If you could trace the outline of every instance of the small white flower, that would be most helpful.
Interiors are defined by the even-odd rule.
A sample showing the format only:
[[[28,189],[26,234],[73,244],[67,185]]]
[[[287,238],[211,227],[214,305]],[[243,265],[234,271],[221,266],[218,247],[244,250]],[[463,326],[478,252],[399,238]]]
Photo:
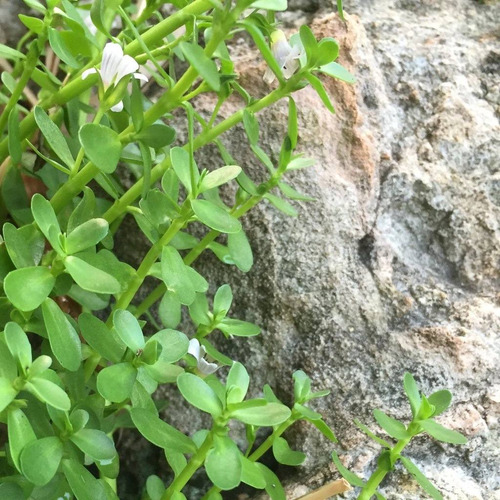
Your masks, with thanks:
[[[271,35],[271,50],[273,55],[281,69],[285,79],[289,79],[296,72],[300,65],[299,59],[301,55],[301,49],[298,45],[293,46],[288,42],[284,33],[280,30],[276,30]],[[272,70],[268,68],[264,76],[264,80],[267,84],[271,84],[274,80],[275,76]]]
[[[139,65],[130,55],[124,55],[122,47],[116,43],[109,43],[104,47],[102,60],[100,69],[92,68],[83,72],[82,79],[86,79],[91,74],[98,74],[102,83],[103,91],[106,92],[110,87],[115,86],[123,79],[131,75],[135,78],[147,82],[148,78],[144,75],[137,72]],[[111,107],[111,111],[120,112],[123,108],[123,102],[121,101]]]
[[[213,373],[218,369],[218,365],[215,363],[211,363],[207,362],[204,358],[206,351],[205,347],[200,345],[199,341],[196,339],[191,339],[189,342],[188,354],[192,355],[196,359],[197,363],[197,367],[200,372],[204,375],[209,375]]]

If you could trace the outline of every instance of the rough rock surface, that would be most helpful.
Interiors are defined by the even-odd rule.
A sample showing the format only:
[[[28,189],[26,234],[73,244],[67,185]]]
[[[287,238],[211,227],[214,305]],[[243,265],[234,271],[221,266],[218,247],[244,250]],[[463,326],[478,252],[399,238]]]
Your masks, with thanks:
[[[500,46],[498,24],[500,6],[472,1],[354,0],[346,4],[347,22],[344,26],[326,5],[299,2],[286,20],[291,32],[296,22],[309,21],[317,34],[335,36],[342,47],[340,61],[359,78],[353,87],[339,82],[326,83],[338,112],[330,116],[310,87],[297,94],[301,125],[300,142],[303,151],[318,160],[317,167],[293,176],[292,186],[315,197],[318,201],[300,206],[300,217],[292,219],[267,206],[258,207],[245,221],[255,254],[255,267],[246,275],[223,266],[208,254],[200,260],[198,268],[215,284],[231,283],[235,297],[234,314],[263,326],[263,336],[223,344],[228,353],[249,367],[255,389],[269,382],[286,401],[290,397],[292,371],[303,368],[313,379],[317,388],[329,388],[333,393],[317,405],[340,438],[336,448],[348,467],[367,478],[379,450],[358,433],[351,420],[359,418],[375,430],[371,409],[380,407],[396,418],[407,418],[410,412],[402,393],[402,373],[412,371],[425,393],[448,387],[454,393],[454,404],[441,421],[466,434],[470,442],[464,446],[441,445],[427,438],[416,439],[407,453],[443,493],[446,499],[488,500],[500,498],[499,414],[500,390],[499,225],[500,216],[499,85]],[[328,460],[331,447],[310,426],[301,426],[287,435],[297,448],[307,451],[309,458],[301,469],[279,469],[292,499],[339,476]],[[277,155],[287,109],[283,103],[260,115],[263,148]],[[426,497],[409,475],[399,470],[383,485],[382,492],[390,499],[418,499]],[[261,77],[265,67],[242,46],[239,68],[243,80],[256,96],[265,92]],[[241,129],[224,141],[244,168],[258,176],[258,166],[242,145],[246,142]],[[211,149],[198,160],[203,167],[218,164]],[[205,96],[197,104],[210,110],[214,103]]]

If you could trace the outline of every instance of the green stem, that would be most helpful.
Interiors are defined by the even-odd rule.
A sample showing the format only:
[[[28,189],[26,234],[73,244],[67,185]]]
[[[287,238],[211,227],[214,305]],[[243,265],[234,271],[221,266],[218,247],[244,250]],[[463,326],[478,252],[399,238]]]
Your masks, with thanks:
[[[144,115],[144,126],[147,127],[172,110],[181,102],[184,94],[191,86],[198,74],[194,68],[190,67],[171,90],[163,95]],[[51,200],[51,204],[56,212],[60,211],[75,196],[100,172],[93,164],[89,162],[77,175],[62,186],[55,194]],[[142,193],[143,179],[141,179],[121,197],[104,216],[110,223],[126,211],[127,207]],[[229,21],[239,12],[236,8],[232,15],[225,20],[224,27],[213,35],[205,50],[205,54],[209,56],[213,53],[230,28]],[[170,157],[164,162],[153,168],[151,172],[150,185],[158,180],[166,169],[170,167]],[[131,125],[120,133],[119,137],[123,141],[132,139],[131,133],[135,130]],[[205,145],[215,137],[213,133],[217,126],[206,133],[208,140],[197,147]],[[229,120],[226,128],[218,133],[222,133],[242,119],[243,111],[239,117],[234,123]],[[262,102],[266,103],[266,97],[253,105]],[[273,91],[267,98],[277,92]],[[195,140],[193,148],[197,149]],[[202,133],[197,139],[204,135]],[[264,107],[270,104],[264,104]],[[111,212],[112,216],[108,218]]]
[[[144,280],[149,273],[151,268],[158,258],[162,251],[163,247],[169,243],[174,237],[184,226],[191,216],[191,212],[187,204],[184,208],[181,217],[173,220],[170,226],[163,236],[152,246],[144,258],[128,288],[120,297],[117,301],[113,309],[126,309],[129,305],[142,284]]]
[[[161,500],[170,500],[174,494],[180,492],[184,487],[196,471],[201,467],[205,460],[207,453],[211,449],[213,441],[213,430],[208,434],[203,443],[197,451],[192,457],[186,466],[170,485],[161,498]]]
[[[221,233],[212,229],[197,243],[183,259],[186,265],[191,265]],[[235,218],[239,218],[252,209],[255,205],[261,201],[265,193],[274,187],[282,176],[272,179],[263,185],[267,187],[259,196],[252,196],[238,208],[232,210],[231,213]],[[167,289],[164,283],[160,283],[139,305],[135,311],[135,315],[138,319],[163,296]]]
[[[193,147],[195,151],[208,144],[216,138],[242,121],[243,117],[244,109],[246,109],[251,112],[257,112],[273,104],[288,94],[296,82],[293,78],[287,85],[275,90],[266,96],[247,107],[238,111],[212,128],[201,133],[194,141]],[[143,179],[139,179],[120,199],[116,201],[110,209],[104,214],[104,218],[109,222],[113,221],[126,211],[127,207],[130,205],[141,195],[143,187]],[[157,182],[171,165],[170,158],[166,158],[164,161],[154,167],[151,171],[151,175],[150,184]],[[188,148],[187,144],[184,148]],[[84,168],[81,173],[85,170]]]
[[[212,8],[212,3],[208,0],[196,0],[151,28],[146,33],[142,34],[142,41],[148,45],[154,45],[183,25],[194,16],[196,16]],[[63,105],[72,99],[76,97],[96,84],[97,80],[97,76],[91,76],[85,80],[81,80],[80,76],[83,71],[92,67],[98,62],[93,60],[75,74],[74,79],[50,97],[40,102],[39,105],[44,109],[48,109],[56,105]],[[31,135],[36,129],[36,123],[32,112],[20,123],[20,136],[21,140],[25,139]],[[141,54],[141,45],[136,39],[125,47],[124,52],[132,56]],[[6,137],[0,144],[0,163],[2,163],[8,155],[8,140]]]
[[[29,81],[36,66],[40,53],[38,40],[34,40],[31,44],[25,60],[24,61],[24,67],[23,72],[13,91],[11,96],[0,117],[0,134],[3,133],[6,124],[10,113],[17,104],[28,82]]]
[[[357,500],[370,500],[377,490],[378,487],[390,470],[383,464],[379,464],[376,470],[372,474],[360,493]],[[391,462],[393,465],[399,457],[402,451],[412,438],[403,439],[398,441],[394,448],[393,447],[390,452]]]

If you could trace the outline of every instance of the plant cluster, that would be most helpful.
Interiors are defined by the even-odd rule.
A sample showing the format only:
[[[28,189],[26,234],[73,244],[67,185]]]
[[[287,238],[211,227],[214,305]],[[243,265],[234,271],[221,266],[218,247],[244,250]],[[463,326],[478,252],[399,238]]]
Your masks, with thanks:
[[[134,428],[148,441],[163,450],[173,478],[166,486],[163,471],[146,479],[144,500],[184,499],[182,489],[202,466],[213,486],[203,498],[213,500],[242,483],[266,491],[273,500],[286,498],[277,476],[258,459],[270,448],[280,464],[301,465],[306,455],[291,449],[282,434],[299,419],[309,422],[333,442],[336,436],[308,403],[329,391],[312,392],[310,379],[301,370],[294,373],[294,402],[287,407],[266,384],[260,398],[247,398],[249,376],[244,366],[218,350],[212,338],[219,332],[228,338],[259,335],[259,327],[231,316],[232,292],[225,284],[211,297],[207,280],[191,265],[207,249],[223,262],[247,273],[253,265],[252,251],[240,219],[263,199],[292,217],[298,213],[289,200],[311,200],[284,181],[288,173],[315,163],[296,151],[298,139],[297,109],[292,93],[310,84],[330,111],[335,111],[319,77],[320,73],[352,84],[354,78],[336,61],[340,48],[332,37],[318,41],[306,25],[289,40],[278,28],[274,12],[287,9],[286,0],[175,0],[167,6],[160,0],[95,0],[91,2],[68,0],[23,0],[38,15],[18,17],[28,30],[15,49],[0,44],[0,57],[12,62],[11,70],[2,72],[0,131],[0,219],[4,222],[0,241],[0,420],[7,430],[0,449],[0,499],[54,499],[103,500],[116,498],[120,462],[113,437],[119,429]],[[241,85],[227,45],[242,33],[248,34],[268,66],[264,80],[275,87],[258,100]],[[211,416],[212,426],[186,435],[162,419],[167,402],[152,396],[162,384],[174,384],[187,403]],[[257,113],[282,99],[288,99],[288,128],[277,158],[260,148]],[[120,260],[114,251],[114,237],[125,217],[132,217],[151,245],[137,269]],[[254,155],[267,168],[267,179],[259,183],[232,158],[219,137],[241,122]],[[222,167],[210,171],[197,165],[194,152],[211,142],[219,149]],[[247,449],[242,451],[231,437],[230,424],[235,419],[246,426]],[[179,144],[172,122],[173,113],[186,115],[187,144]],[[204,92],[216,95],[210,117],[196,110],[196,97]],[[225,101],[239,95],[241,109],[223,120],[218,115]],[[142,301],[137,300],[146,278],[156,280],[157,287]],[[152,80],[162,91],[157,99],[148,98],[142,84]],[[191,338],[179,330],[184,310],[195,328]],[[232,200],[220,191],[230,182],[236,187]],[[424,428],[422,409],[411,433]],[[128,186],[122,181],[124,172],[135,180]],[[260,429],[270,427],[267,437]]]

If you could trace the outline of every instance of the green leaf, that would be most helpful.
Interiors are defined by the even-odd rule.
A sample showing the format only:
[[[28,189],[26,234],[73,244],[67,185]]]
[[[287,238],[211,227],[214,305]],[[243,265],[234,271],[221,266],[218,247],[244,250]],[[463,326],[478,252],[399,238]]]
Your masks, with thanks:
[[[243,272],[248,272],[253,265],[253,253],[247,237],[243,229],[236,233],[228,234],[228,247],[231,258],[237,267]]]
[[[356,82],[355,78],[349,71],[339,64],[335,62],[331,62],[318,68],[320,72],[329,76],[345,82],[352,84]]]
[[[258,0],[253,2],[251,7],[255,9],[263,9],[271,11],[284,11],[288,8],[287,0]]]
[[[250,22],[246,21],[240,22],[245,28],[251,36],[269,67],[277,77],[280,82],[283,82],[283,75],[280,66],[274,57],[264,36],[259,28]],[[258,4],[262,0],[259,0]]]
[[[18,391],[14,389],[10,380],[4,377],[0,377],[0,413],[14,400],[18,393]]]
[[[161,264],[161,272],[162,278],[168,289],[175,293],[181,304],[190,305],[196,299],[196,292],[187,269],[178,251],[171,246],[165,246],[162,251]]]
[[[177,385],[182,395],[190,404],[203,411],[209,413],[213,416],[216,417],[221,415],[223,410],[221,402],[211,387],[203,380],[195,375],[188,373],[182,373],[177,380]]]
[[[116,310],[113,315],[113,324],[116,332],[124,344],[131,349],[133,353],[137,355],[137,352],[143,350],[145,345],[144,336],[138,321],[133,314],[126,310]]]
[[[121,155],[122,147],[118,134],[110,128],[102,125],[94,124],[84,124],[79,131],[79,139],[87,157],[101,172],[109,174],[114,173]]]
[[[311,380],[302,370],[298,370],[293,373],[294,387],[294,398],[296,402],[302,401],[306,400],[307,396],[311,393]]]
[[[88,313],[84,313],[79,316],[78,321],[82,335],[88,344],[101,356],[114,363],[119,363],[124,355],[126,348],[118,337],[115,331],[109,329],[106,324],[93,315]]]
[[[23,15],[24,14],[19,14],[18,16],[21,21],[28,29],[34,33],[39,34],[41,34],[44,28],[44,24],[42,20],[35,17]]]
[[[238,403],[244,400],[249,386],[249,376],[247,371],[242,364],[238,362],[234,362],[228,374],[226,382],[227,394],[227,403],[230,404]]]
[[[242,467],[241,462],[241,454],[236,444],[228,437],[224,436],[225,437],[214,436],[214,447],[208,453],[204,464],[207,475],[214,485],[222,490],[231,490],[238,486],[241,480]]]
[[[74,460],[63,460],[62,465],[62,469],[71,490],[78,500],[107,500],[116,499],[119,497],[113,496],[109,497],[103,483],[99,481],[82,465]]]
[[[158,314],[163,325],[168,328],[174,328],[180,323],[181,319],[181,303],[177,296],[174,292],[167,291],[162,298],[158,310]]]
[[[105,219],[99,218],[90,219],[74,229],[66,238],[66,250],[68,254],[74,254],[96,245],[105,238],[109,230],[108,222]]]
[[[45,437],[38,440],[29,442],[23,449],[20,456],[20,461],[23,474],[29,481],[39,486],[45,485],[53,478],[57,471],[63,454],[63,445],[58,437]]]
[[[218,316],[222,315],[226,315],[230,308],[233,300],[233,296],[231,288],[227,283],[219,287],[214,297],[214,301],[213,306],[214,315]]]
[[[254,114],[244,108],[243,115],[243,123],[246,134],[249,140],[251,145],[256,145],[259,141],[259,123]]]
[[[170,329],[166,329],[158,332],[149,339],[152,340],[156,340],[162,347],[162,351],[159,357],[166,363],[174,363],[182,358],[188,352],[189,341],[185,334],[179,331]]]
[[[34,224],[29,224],[18,229],[10,223],[6,223],[3,228],[3,233],[6,247],[9,255],[16,268],[36,266],[39,264],[45,250],[45,240]]]
[[[8,437],[10,454],[16,468],[21,472],[20,455],[24,447],[31,442],[37,439],[29,420],[21,409],[16,408],[8,411],[7,424]]]
[[[165,487],[163,482],[160,477],[154,475],[150,475],[146,481],[146,491],[150,500],[160,500],[165,491]]]
[[[297,466],[302,464],[306,458],[306,455],[302,452],[292,450],[289,446],[287,441],[283,437],[279,437],[274,440],[272,449],[274,456],[279,463],[286,465],[293,466]]]
[[[314,35],[311,29],[305,25],[300,26],[300,39],[305,50],[307,58],[307,62],[310,67],[314,67],[316,64],[318,49],[318,44]]]
[[[435,407],[435,409],[432,415],[434,417],[439,415],[443,413],[450,406],[452,398],[451,392],[447,390],[441,390],[435,392],[428,397],[428,402]]]
[[[266,486],[266,482],[259,469],[259,468],[255,462],[253,462],[244,456],[240,454],[241,466],[242,464],[241,475],[241,481],[257,489],[264,489]]]
[[[418,387],[412,374],[407,371],[404,375],[404,389],[409,401],[413,417],[417,416],[420,406],[421,402],[420,393]]]
[[[25,59],[25,55],[19,51],[12,48],[6,45],[2,44],[0,44],[0,57],[3,58],[15,61],[23,59]]]
[[[419,422],[419,423],[424,430],[426,432],[434,438],[440,441],[453,444],[466,444],[467,440],[465,436],[458,432],[447,428],[438,423],[433,420],[427,420]]]
[[[224,184],[237,177],[241,172],[241,167],[234,165],[229,165],[220,168],[214,171],[208,173],[203,179],[200,186],[200,193],[219,186]]]
[[[113,441],[102,431],[94,429],[86,429],[84,428],[70,436],[70,440],[86,454],[95,460],[99,461],[102,460],[112,460],[117,453]]]
[[[308,419],[309,422],[313,425],[328,439],[332,442],[337,442],[337,439],[332,429],[322,420],[314,420]]]
[[[320,79],[310,73],[305,73],[305,77],[317,93],[320,98],[325,106],[330,112],[335,113],[335,110],[325,89],[324,88],[322,83]]]
[[[24,373],[26,373],[32,362],[32,358],[31,345],[26,334],[18,324],[13,322],[9,322],[4,326],[5,334],[5,341],[11,354]]]
[[[217,324],[217,328],[222,331],[226,335],[231,335],[243,337],[247,337],[254,336],[260,334],[261,330],[258,326],[252,323],[236,319],[228,318],[224,318],[221,322]]]
[[[71,403],[67,394],[56,384],[50,381],[40,377],[35,377],[30,379],[31,380],[25,384],[25,389],[35,395],[41,401],[53,407],[62,411],[69,411],[71,407]]]
[[[69,256],[64,259],[64,264],[67,271],[78,285],[83,289],[92,292],[104,294],[115,294],[120,292],[121,288],[120,284],[115,277],[93,266],[82,259],[74,256]]]
[[[81,64],[73,55],[69,48],[68,40],[66,36],[69,33],[66,31],[59,31],[53,28],[49,28],[48,32],[50,45],[56,55],[65,63],[72,68],[79,68]]]
[[[159,418],[153,413],[145,409],[139,408],[132,408],[130,412],[134,424],[142,435],[149,441],[155,445],[166,450],[174,450],[180,453],[195,453],[196,447],[192,440],[182,433]]]
[[[21,162],[22,156],[21,142],[19,126],[19,112],[15,107],[10,113],[8,119],[8,148],[11,159],[14,165],[17,165]]]
[[[39,12],[43,14],[45,14],[46,10],[47,10],[44,5],[37,0],[23,0],[26,5]]]
[[[375,418],[378,424],[392,437],[399,440],[409,438],[410,436],[404,424],[391,417],[390,417],[380,410],[375,409],[373,412]]]
[[[291,96],[289,96],[288,101],[289,106],[288,107],[288,135],[290,139],[292,149],[296,148],[298,137],[298,125],[297,108],[295,102]]]
[[[157,150],[169,145],[174,142],[176,135],[175,129],[163,124],[153,124],[140,132],[140,133],[136,135],[136,139]]]
[[[25,500],[26,498],[25,492],[23,490],[17,483],[13,482],[3,482],[0,486],[0,498],[4,498],[7,500]]]
[[[400,457],[401,461],[405,467],[414,477],[425,492],[429,495],[435,500],[442,500],[443,498],[441,494],[429,480],[425,476],[411,460],[405,457]]]
[[[65,138],[60,130],[41,107],[36,106],[34,110],[34,117],[37,124],[49,145],[59,158],[70,168],[74,165],[74,159],[70,151]]]
[[[359,421],[355,419],[354,422],[357,427],[364,433],[369,437],[382,446],[386,448],[391,449],[392,445],[386,441],[380,438],[370,431],[370,429]]]
[[[137,370],[129,363],[126,362],[113,365],[105,368],[98,373],[97,380],[97,388],[102,397],[114,403],[121,403],[130,397],[137,375]]]
[[[268,468],[263,464],[258,462],[254,465],[256,465],[260,471],[261,475],[264,479],[266,483],[265,489],[271,500],[286,500],[286,495],[282,485],[278,477]]]
[[[191,206],[195,214],[199,220],[210,228],[225,233],[238,233],[241,229],[241,224],[238,220],[228,213],[225,209],[206,200],[191,200]]]
[[[67,226],[67,231],[69,235],[74,229],[75,229],[83,224],[93,218],[96,207],[96,201],[95,196],[92,190],[87,186],[85,186],[83,192],[83,196],[71,214],[69,218]]]
[[[278,182],[278,186],[284,195],[289,198],[293,200],[306,201],[314,201],[315,199],[306,195],[304,195],[299,192],[287,184],[283,182]]]
[[[264,426],[262,427],[278,425],[290,418],[291,412],[289,408],[279,403],[269,403],[264,406],[251,407],[237,410],[231,412],[231,416],[249,425]]]
[[[170,150],[170,156],[172,167],[181,183],[182,183],[189,193],[193,192],[193,187],[191,183],[191,177],[190,158],[189,153],[184,149],[179,147],[175,147]],[[196,173],[194,181],[198,184],[199,173],[196,167],[194,170]]]
[[[56,358],[63,367],[70,371],[75,371],[79,368],[82,357],[81,348],[81,344],[77,333],[59,306],[52,300],[48,298],[42,304],[42,313],[51,348]]]
[[[0,378],[5,378],[9,380],[13,380],[17,377],[18,373],[18,369],[16,363],[11,354],[5,342],[5,333],[1,331],[0,336]],[[5,302],[9,301],[5,298],[3,298]],[[10,319],[10,316],[5,320]]]
[[[202,48],[198,45],[185,42],[181,42],[179,46],[189,63],[205,81],[212,90],[219,93],[220,87],[220,77],[215,62],[206,56]]]
[[[316,63],[319,67],[327,64],[333,61],[338,57],[339,51],[339,47],[337,42],[332,38],[328,37],[323,39],[318,43],[317,50],[317,59]]]
[[[263,197],[270,201],[273,206],[287,215],[294,217],[298,215],[297,211],[289,202],[270,193],[266,193]]]
[[[36,193],[31,200],[31,210],[36,223],[41,231],[45,236],[55,250],[61,255],[62,251],[59,241],[59,235],[61,232],[58,220],[54,211],[49,201],[40,194]]]
[[[355,474],[351,472],[345,467],[344,467],[335,451],[332,451],[332,458],[339,472],[342,476],[345,479],[353,486],[359,487],[363,487],[365,483]]]
[[[11,272],[5,277],[4,284],[4,290],[6,295],[12,304],[18,309],[22,311],[30,311],[38,308],[48,296],[54,287],[56,280],[49,268],[43,267],[26,267]],[[29,293],[25,292],[29,289]]]

